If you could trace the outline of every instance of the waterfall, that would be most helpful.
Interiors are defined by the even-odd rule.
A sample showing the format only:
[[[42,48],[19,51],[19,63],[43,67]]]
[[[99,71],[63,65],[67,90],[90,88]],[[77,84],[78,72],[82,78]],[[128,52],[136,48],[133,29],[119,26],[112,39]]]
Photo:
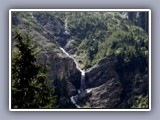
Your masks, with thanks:
[[[82,91],[86,89],[85,82],[85,71],[82,70],[81,73],[81,89]]]
[[[80,90],[78,90],[78,94],[74,96],[71,96],[70,99],[73,104],[78,108],[80,108],[80,107],[76,102],[78,98],[78,95],[85,91],[86,87],[85,82],[85,71],[80,68],[77,61],[71,56],[61,47],[60,48],[63,52],[64,53],[69,57],[72,59],[73,59],[74,63],[75,61],[76,67],[81,73],[80,87]]]
[[[69,34],[69,31],[67,29],[67,23],[66,20],[64,26],[65,32],[63,33],[68,34]]]

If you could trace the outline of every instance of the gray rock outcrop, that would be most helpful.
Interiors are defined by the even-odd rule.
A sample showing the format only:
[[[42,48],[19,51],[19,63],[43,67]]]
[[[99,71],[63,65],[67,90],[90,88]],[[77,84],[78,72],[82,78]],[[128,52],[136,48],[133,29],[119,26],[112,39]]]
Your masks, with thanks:
[[[119,79],[118,75],[115,70],[114,65],[116,63],[117,59],[114,57],[110,57],[102,59],[94,68],[93,68],[86,73],[86,82],[88,89],[89,90],[90,88],[90,92],[89,92],[90,96],[89,96],[87,101],[89,102],[91,107],[94,108],[114,108],[119,104],[121,100],[120,96],[122,93],[123,88],[122,87],[120,82]]]

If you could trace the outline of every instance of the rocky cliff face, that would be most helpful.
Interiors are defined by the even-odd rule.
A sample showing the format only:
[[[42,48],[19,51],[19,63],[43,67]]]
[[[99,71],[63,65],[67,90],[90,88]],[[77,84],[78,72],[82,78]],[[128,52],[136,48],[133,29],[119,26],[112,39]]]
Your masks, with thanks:
[[[91,92],[89,93],[90,95],[88,98],[88,102],[89,102],[91,107],[96,108],[116,108],[116,106],[120,103],[121,99],[121,95],[123,90],[123,88],[120,82],[119,77],[114,67],[115,63],[116,65],[117,59],[114,57],[109,57],[102,59],[93,69],[89,70],[86,74],[86,83]]]
[[[125,73],[125,72],[120,75],[118,71],[116,69],[117,61],[118,61],[116,57],[109,57],[102,59],[99,63],[89,70],[87,71],[86,75],[87,95],[86,94],[87,97],[85,98],[90,107],[95,108],[129,108],[134,105],[138,98],[137,96],[146,95],[148,91],[148,76],[144,74],[144,75],[141,76],[137,75],[138,66],[135,70],[128,72]],[[126,76],[124,77],[121,76]]]
[[[32,12],[34,13],[29,12],[19,13],[21,12],[17,12],[13,13],[12,33],[13,41],[13,45],[14,51],[16,49],[15,45],[14,34],[16,32],[16,28],[21,34],[26,34],[27,30],[23,28],[25,28],[30,27],[29,32],[29,33],[31,40],[32,46],[36,48],[37,52],[39,53],[38,64],[47,65],[48,67],[47,73],[49,78],[48,78],[52,83],[55,87],[55,94],[57,97],[57,101],[59,105],[60,108],[75,107],[71,104],[70,99],[70,97],[76,94],[78,89],[80,88],[80,83],[81,75],[80,71],[76,68],[76,65],[73,60],[67,56],[59,49],[59,45],[63,46],[64,45],[66,40],[65,40],[67,36],[64,33],[64,22],[63,22],[59,19],[45,12]]]
[[[94,68],[92,68],[86,72],[86,84],[88,87],[89,88],[96,87],[101,85],[108,81],[108,80],[113,78],[118,79],[118,76],[115,70],[114,66],[117,61],[116,57],[108,57],[106,58],[105,58],[99,61],[99,63],[94,66],[92,67]]]
[[[60,107],[65,107],[69,105],[67,104],[71,104],[70,101],[70,97],[76,94],[78,89],[80,88],[80,84],[81,74],[79,70],[77,70],[76,66],[73,60],[64,54],[61,50],[57,50],[56,52],[42,53],[41,55],[41,59],[40,59],[43,63],[47,64],[48,68],[48,71],[49,79],[53,81],[54,86],[56,86],[56,94],[58,98],[58,103],[62,106]]]
[[[49,78],[52,82],[56,88],[55,95],[57,95],[58,101],[60,108],[74,108],[74,104],[71,104],[70,97],[77,94],[77,91],[80,87],[81,72],[77,70],[76,66],[73,60],[63,53],[59,48],[60,45],[65,48],[67,52],[71,54],[76,56],[77,61],[81,61],[83,65],[87,65],[90,67],[83,67],[90,69],[86,71],[86,81],[87,93],[80,95],[79,99],[78,104],[87,105],[93,108],[130,108],[139,100],[139,96],[146,96],[148,93],[148,73],[144,72],[141,72],[144,67],[138,67],[144,63],[141,58],[137,59],[140,54],[136,54],[135,62],[132,62],[133,64],[126,66],[121,65],[116,55],[123,53],[124,54],[123,58],[125,58],[127,62],[132,60],[128,60],[128,56],[132,56],[135,51],[134,45],[127,48],[129,44],[133,43],[137,45],[141,43],[143,44],[139,46],[143,46],[144,42],[141,40],[142,38],[136,34],[133,35],[137,38],[132,41],[132,36],[128,37],[129,33],[125,34],[128,36],[120,36],[125,33],[123,32],[118,33],[118,28],[130,32],[138,30],[138,35],[141,34],[139,28],[135,27],[129,27],[132,22],[135,23],[131,18],[137,18],[138,14],[132,15],[132,12],[130,19],[127,11],[120,17],[119,15],[112,18],[113,14],[106,14],[106,18],[97,23],[96,27],[94,22],[90,20],[97,18],[85,19],[88,14],[81,19],[81,22],[77,22],[80,18],[74,20],[69,23],[70,29],[73,33],[71,35],[65,34],[65,22],[63,18],[64,16],[60,14],[45,12],[25,12],[21,13],[16,11],[13,15],[12,23],[13,35],[17,28],[22,32],[24,32],[24,28],[31,27],[30,32],[31,38],[33,45],[40,53],[40,58],[38,62],[42,64],[46,64],[48,67],[48,74]],[[108,24],[108,31],[103,27],[107,17]],[[147,52],[144,47],[140,48],[137,47],[137,52],[143,49],[144,53],[143,57]],[[90,62],[94,62],[90,59],[94,59],[99,56],[93,66]],[[145,21],[141,20],[141,22],[137,25],[145,27],[146,25],[141,24]],[[122,44],[120,40],[127,40],[126,44]],[[145,13],[140,15],[144,18],[148,16]],[[126,54],[129,50],[134,52]],[[110,32],[112,32],[113,36],[109,37],[110,36]],[[130,21],[126,20],[124,20],[128,17]],[[87,25],[91,28],[83,27]],[[140,43],[136,43],[135,41],[140,41]],[[114,37],[115,41],[111,42]],[[103,39],[109,40],[104,42]],[[97,31],[97,27],[99,27],[99,31]],[[108,43],[113,44],[108,46]],[[111,55],[112,51],[115,54]],[[106,34],[108,36],[102,36]],[[115,42],[117,38],[118,42]],[[99,43],[95,42],[99,40]],[[136,61],[142,61],[137,63]],[[120,65],[120,69],[116,69],[119,67]],[[118,37],[116,38],[117,33]],[[103,55],[107,54],[107,56]],[[14,40],[13,45],[14,47]],[[83,54],[80,56],[78,55]]]

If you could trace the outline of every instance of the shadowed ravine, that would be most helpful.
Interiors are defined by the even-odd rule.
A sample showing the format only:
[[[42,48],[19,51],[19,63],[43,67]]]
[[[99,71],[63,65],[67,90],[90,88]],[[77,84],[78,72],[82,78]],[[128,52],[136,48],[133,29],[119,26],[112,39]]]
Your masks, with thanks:
[[[77,103],[79,95],[85,93],[86,86],[85,83],[85,71],[80,68],[76,60],[71,56],[61,47],[60,48],[66,55],[72,59],[73,59],[74,63],[75,61],[76,67],[81,73],[81,79],[80,90],[78,90],[78,94],[74,96],[71,96],[70,99],[73,104],[78,108],[80,108],[80,107]]]
[[[15,109],[29,108],[46,108],[50,109],[54,108],[61,109],[71,109],[75,108],[80,109],[136,109],[143,108],[148,109],[150,106],[150,85],[150,78],[151,66],[148,64],[151,62],[150,47],[150,15],[150,11],[146,10],[140,11],[110,11],[106,10],[102,11],[87,11],[83,10],[69,11],[61,11],[11,11],[11,37],[10,41],[12,42],[11,59],[11,83],[12,81],[11,90],[12,94],[11,107]]]

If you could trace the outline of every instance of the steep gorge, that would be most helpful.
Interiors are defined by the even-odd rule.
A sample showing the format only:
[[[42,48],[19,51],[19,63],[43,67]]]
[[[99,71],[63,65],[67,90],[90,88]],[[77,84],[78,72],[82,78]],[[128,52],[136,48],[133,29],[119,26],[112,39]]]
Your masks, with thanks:
[[[145,32],[139,27],[134,25],[131,21],[127,20],[127,16],[120,13],[82,13],[66,13],[64,14],[60,12],[56,14],[54,11],[53,13],[47,12],[30,12],[33,14],[29,14],[28,12],[20,13],[21,12],[14,14],[13,25],[13,32],[20,28],[20,31],[23,32],[27,25],[31,27],[31,35],[33,46],[35,46],[40,53],[40,58],[38,62],[48,66],[48,73],[49,79],[53,81],[53,84],[56,88],[57,102],[60,108],[81,108],[131,108],[136,102],[138,98],[139,101],[139,96],[147,96],[148,92],[148,68],[146,67],[148,51],[147,43],[148,38]]]

